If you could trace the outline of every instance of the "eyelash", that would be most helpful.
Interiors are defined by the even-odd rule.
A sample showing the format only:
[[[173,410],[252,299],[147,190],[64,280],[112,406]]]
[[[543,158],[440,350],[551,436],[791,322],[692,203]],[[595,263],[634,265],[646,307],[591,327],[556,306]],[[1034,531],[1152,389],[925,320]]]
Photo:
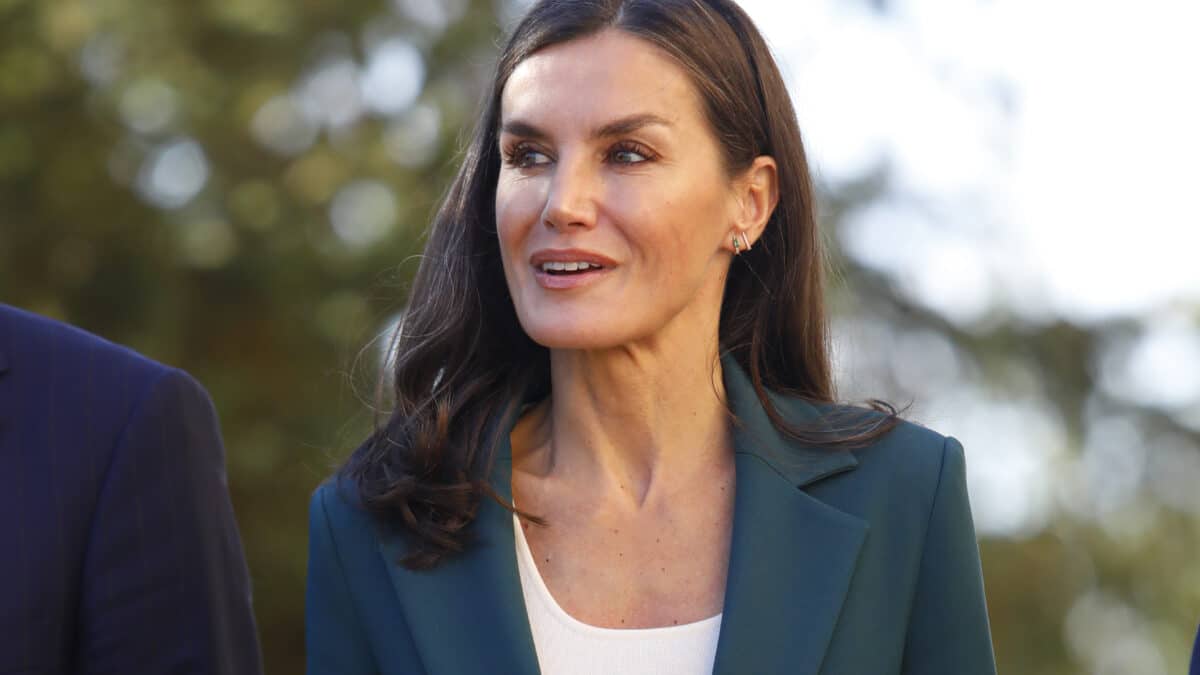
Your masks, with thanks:
[[[608,149],[607,156],[610,160],[616,154],[626,152],[640,155],[645,159],[635,162],[613,162],[617,164],[633,165],[655,160],[658,156],[642,144],[632,141],[621,141],[614,144]],[[519,168],[532,168],[537,165],[523,163],[527,153],[540,152],[529,143],[524,141],[520,141],[504,149],[502,153],[504,161],[508,165]]]

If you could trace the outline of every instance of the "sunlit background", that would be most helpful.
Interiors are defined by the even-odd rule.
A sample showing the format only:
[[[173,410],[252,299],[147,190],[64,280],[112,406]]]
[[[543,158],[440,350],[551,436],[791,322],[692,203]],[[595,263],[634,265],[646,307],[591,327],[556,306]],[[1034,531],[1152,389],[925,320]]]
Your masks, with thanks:
[[[1001,673],[1183,673],[1200,612],[1200,214],[1198,206],[1200,5],[1190,0],[1126,2],[995,0],[747,0],[743,4],[767,35],[789,82],[820,186],[822,222],[841,268],[833,293],[840,386],[846,399],[881,397],[908,407],[908,417],[963,440]],[[268,672],[301,673],[307,496],[365,432],[380,335],[401,307],[425,225],[448,181],[496,55],[498,40],[527,3],[456,0],[209,0],[187,3],[118,0],[0,0],[0,300],[72,322],[195,373],[212,393],[222,417],[234,498],[250,563]]]

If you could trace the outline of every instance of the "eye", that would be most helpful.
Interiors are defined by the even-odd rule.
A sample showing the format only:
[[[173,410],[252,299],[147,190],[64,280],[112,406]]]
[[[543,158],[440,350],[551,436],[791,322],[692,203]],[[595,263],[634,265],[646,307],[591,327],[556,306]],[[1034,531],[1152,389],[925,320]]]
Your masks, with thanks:
[[[548,164],[550,160],[549,156],[537,150],[531,145],[525,142],[520,142],[503,150],[503,155],[505,163],[516,168],[530,168],[541,165]]]
[[[638,164],[655,159],[656,155],[651,151],[638,143],[630,142],[622,142],[615,145],[610,149],[609,156],[610,160],[617,164]]]

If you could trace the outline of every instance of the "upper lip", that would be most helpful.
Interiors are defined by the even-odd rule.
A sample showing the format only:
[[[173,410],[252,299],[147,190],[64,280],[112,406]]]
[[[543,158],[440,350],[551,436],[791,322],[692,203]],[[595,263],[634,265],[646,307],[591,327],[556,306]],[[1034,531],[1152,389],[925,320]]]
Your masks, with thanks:
[[[581,249],[544,249],[536,251],[531,255],[530,264],[535,267],[539,267],[545,263],[552,262],[583,262],[604,267],[612,267],[617,264],[612,259],[597,253]]]

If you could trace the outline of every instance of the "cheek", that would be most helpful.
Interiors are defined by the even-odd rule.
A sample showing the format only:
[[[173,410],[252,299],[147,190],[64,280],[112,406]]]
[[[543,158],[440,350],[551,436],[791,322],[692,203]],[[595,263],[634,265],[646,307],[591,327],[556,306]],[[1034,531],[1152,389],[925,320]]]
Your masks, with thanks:
[[[638,247],[658,278],[676,280],[689,278],[705,269],[717,251],[724,230],[728,228],[727,206],[717,194],[716,186],[710,189],[699,189],[697,184],[661,186],[650,194],[644,194],[622,201],[627,208],[623,222],[641,224],[636,237],[639,241]]]
[[[495,202],[496,226],[502,250],[507,254],[520,245],[534,223],[538,222],[542,208],[539,186],[526,182],[508,181],[501,179],[497,186]]]

